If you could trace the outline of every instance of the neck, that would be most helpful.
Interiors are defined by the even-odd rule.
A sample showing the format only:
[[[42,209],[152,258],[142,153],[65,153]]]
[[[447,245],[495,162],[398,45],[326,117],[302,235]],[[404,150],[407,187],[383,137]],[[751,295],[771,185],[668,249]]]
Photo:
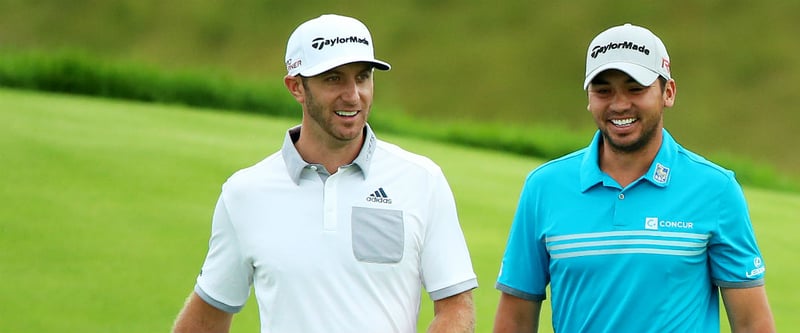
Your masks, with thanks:
[[[363,134],[356,139],[344,142],[330,138],[325,139],[317,138],[311,138],[310,131],[301,131],[300,137],[295,144],[296,149],[305,162],[323,165],[330,174],[335,174],[339,167],[352,163],[358,155],[362,147],[364,140]]]
[[[618,184],[624,188],[641,177],[648,171],[656,156],[661,145],[663,138],[660,135],[652,140],[645,146],[638,150],[629,152],[612,148],[605,140],[600,147],[599,162],[601,170],[614,179]]]

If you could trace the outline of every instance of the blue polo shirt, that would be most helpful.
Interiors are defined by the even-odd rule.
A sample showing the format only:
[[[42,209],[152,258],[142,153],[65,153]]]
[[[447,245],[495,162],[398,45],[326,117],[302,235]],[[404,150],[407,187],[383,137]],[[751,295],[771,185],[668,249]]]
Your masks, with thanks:
[[[496,286],[500,291],[528,300],[544,300],[548,283],[551,291],[554,332],[627,333],[660,332],[720,332],[718,288],[744,288],[762,285],[765,269],[754,235],[744,194],[732,173],[685,149],[664,130],[662,145],[648,172],[639,179],[624,188],[599,168],[598,161],[602,137],[598,131],[587,148],[544,164],[529,174],[522,190]]]

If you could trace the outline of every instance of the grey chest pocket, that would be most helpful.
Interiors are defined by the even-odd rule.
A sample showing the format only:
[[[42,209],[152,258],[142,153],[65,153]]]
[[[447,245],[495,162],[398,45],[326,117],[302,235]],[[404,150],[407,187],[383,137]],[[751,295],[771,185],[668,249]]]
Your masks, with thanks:
[[[402,259],[404,246],[404,235],[403,212],[399,210],[378,209],[361,207],[353,207],[352,214],[352,246],[355,257],[358,261],[373,263],[397,263]]]

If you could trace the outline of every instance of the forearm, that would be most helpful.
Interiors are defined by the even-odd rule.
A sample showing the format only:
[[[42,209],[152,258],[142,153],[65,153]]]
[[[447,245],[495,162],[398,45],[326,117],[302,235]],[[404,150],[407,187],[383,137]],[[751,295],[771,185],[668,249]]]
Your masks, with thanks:
[[[776,330],[773,316],[767,299],[766,292],[763,286],[739,289],[721,288],[722,297],[727,313],[732,333],[774,333]]]
[[[770,315],[765,315],[761,318],[754,318],[745,322],[741,321],[731,321],[731,333],[775,333],[776,329],[775,324],[773,318],[770,313]]]
[[[541,305],[541,301],[531,301],[516,297],[505,293],[501,293],[493,329],[493,333],[516,333],[521,332],[530,333],[534,333],[538,332],[539,320]]]
[[[436,316],[432,322],[428,329],[428,333],[471,333],[475,332],[475,323],[474,316],[466,316],[466,315],[459,318],[444,318],[444,316]]]
[[[471,291],[452,296],[446,299],[434,302],[434,318],[426,332],[433,333],[471,333],[475,332],[475,311]]]
[[[209,305],[199,297],[196,293],[192,293],[175,321],[172,333],[225,333],[229,332],[230,327],[233,315],[219,310]]]
[[[775,333],[776,331],[773,323],[771,322],[764,322],[754,326],[750,327],[732,327],[731,330],[732,333]]]

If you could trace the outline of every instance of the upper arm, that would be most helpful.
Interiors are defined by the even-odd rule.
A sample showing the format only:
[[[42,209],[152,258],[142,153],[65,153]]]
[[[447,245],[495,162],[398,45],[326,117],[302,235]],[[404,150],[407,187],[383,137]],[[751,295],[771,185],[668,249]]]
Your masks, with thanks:
[[[773,317],[768,302],[764,286],[760,286],[749,288],[721,288],[722,297],[731,327],[733,333],[752,332],[763,332],[767,333],[775,332],[775,326]]]
[[[470,290],[448,297],[434,301],[434,319],[427,332],[475,332],[475,311],[472,293]]]
[[[233,314],[218,309],[205,302],[197,293],[193,292],[189,297],[175,322],[173,329],[173,333],[193,332],[191,333],[216,332],[228,332],[232,321]]]
[[[458,217],[453,194],[445,178],[440,172],[432,176],[430,184],[433,188],[430,194],[428,205],[425,209],[425,225],[420,231],[422,239],[422,247],[419,253],[419,269],[422,274],[422,284],[433,300],[442,299],[460,292],[472,289],[478,286],[469,251]]]
[[[532,301],[516,297],[506,293],[501,293],[494,324],[494,333],[531,332],[537,332],[538,330],[541,301]]]
[[[241,211],[248,208],[242,204],[240,200],[225,200],[226,194],[224,190],[218,200],[214,211],[207,254],[198,277],[195,290],[200,291],[204,299],[219,308],[232,313],[238,312],[244,305],[249,297],[253,280],[254,269],[251,258],[245,255],[242,251],[247,240],[247,235],[253,233],[246,227],[234,228],[234,220],[228,212]]]

